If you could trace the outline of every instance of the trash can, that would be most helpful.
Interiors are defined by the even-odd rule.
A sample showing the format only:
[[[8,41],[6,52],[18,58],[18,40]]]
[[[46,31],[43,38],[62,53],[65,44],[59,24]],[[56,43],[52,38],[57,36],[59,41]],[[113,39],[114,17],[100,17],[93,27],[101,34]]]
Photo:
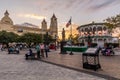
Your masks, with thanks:
[[[99,60],[99,50],[96,48],[88,48],[87,51],[82,54],[82,56],[83,68],[95,70],[95,71],[100,68],[101,68],[101,66]]]

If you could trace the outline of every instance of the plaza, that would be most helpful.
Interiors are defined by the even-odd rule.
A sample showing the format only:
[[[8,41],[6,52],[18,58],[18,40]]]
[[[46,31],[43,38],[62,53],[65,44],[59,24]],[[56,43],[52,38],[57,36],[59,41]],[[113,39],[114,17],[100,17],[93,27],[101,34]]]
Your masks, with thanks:
[[[0,80],[120,80],[120,0],[1,0],[0,11]]]
[[[81,57],[81,53],[77,53],[77,52],[72,55],[73,56],[66,54],[59,54],[60,51],[59,50],[55,51],[53,50],[47,54],[50,56],[47,58],[42,58],[42,60],[25,60],[24,54],[25,54],[27,50],[23,50],[19,52],[21,53],[19,54],[8,54],[7,51],[1,51],[0,54],[0,65],[1,63],[0,70],[0,80],[116,80],[120,78],[119,73],[120,72],[119,65],[119,60],[120,54],[118,53],[114,56],[100,56],[101,63],[102,67],[103,68],[97,71],[94,71],[86,69],[83,69],[82,66]],[[110,65],[111,61],[113,63]],[[112,60],[114,57],[114,61]]]

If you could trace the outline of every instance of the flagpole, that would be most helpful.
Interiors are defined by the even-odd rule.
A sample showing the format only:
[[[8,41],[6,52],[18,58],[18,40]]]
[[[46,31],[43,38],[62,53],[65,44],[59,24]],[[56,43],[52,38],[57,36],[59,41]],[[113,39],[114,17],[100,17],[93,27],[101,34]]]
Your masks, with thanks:
[[[70,51],[69,55],[73,55],[72,48],[72,16],[71,18],[71,22],[70,31],[70,35],[71,47],[71,53]]]

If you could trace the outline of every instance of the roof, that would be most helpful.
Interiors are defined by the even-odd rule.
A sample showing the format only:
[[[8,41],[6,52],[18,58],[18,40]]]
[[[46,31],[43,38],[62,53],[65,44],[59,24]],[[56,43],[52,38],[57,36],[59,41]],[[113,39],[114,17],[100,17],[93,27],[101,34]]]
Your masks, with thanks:
[[[91,23],[79,26],[77,29],[79,29],[79,28],[88,26],[93,25],[105,25],[105,23],[95,23],[93,22]]]

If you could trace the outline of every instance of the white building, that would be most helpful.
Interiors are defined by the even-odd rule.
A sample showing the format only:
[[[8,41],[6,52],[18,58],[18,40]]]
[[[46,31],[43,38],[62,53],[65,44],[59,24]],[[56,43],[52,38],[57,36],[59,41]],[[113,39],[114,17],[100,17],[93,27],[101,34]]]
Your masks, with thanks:
[[[104,43],[112,43],[113,42],[113,38],[111,33],[110,33],[108,28],[106,24],[105,26],[105,23],[94,23],[93,21],[93,23],[82,25],[77,28],[78,31],[80,36],[79,35],[79,39],[78,39],[80,43],[87,43],[88,37],[89,35],[91,39],[91,43],[97,43],[99,47],[100,46],[104,46]]]

